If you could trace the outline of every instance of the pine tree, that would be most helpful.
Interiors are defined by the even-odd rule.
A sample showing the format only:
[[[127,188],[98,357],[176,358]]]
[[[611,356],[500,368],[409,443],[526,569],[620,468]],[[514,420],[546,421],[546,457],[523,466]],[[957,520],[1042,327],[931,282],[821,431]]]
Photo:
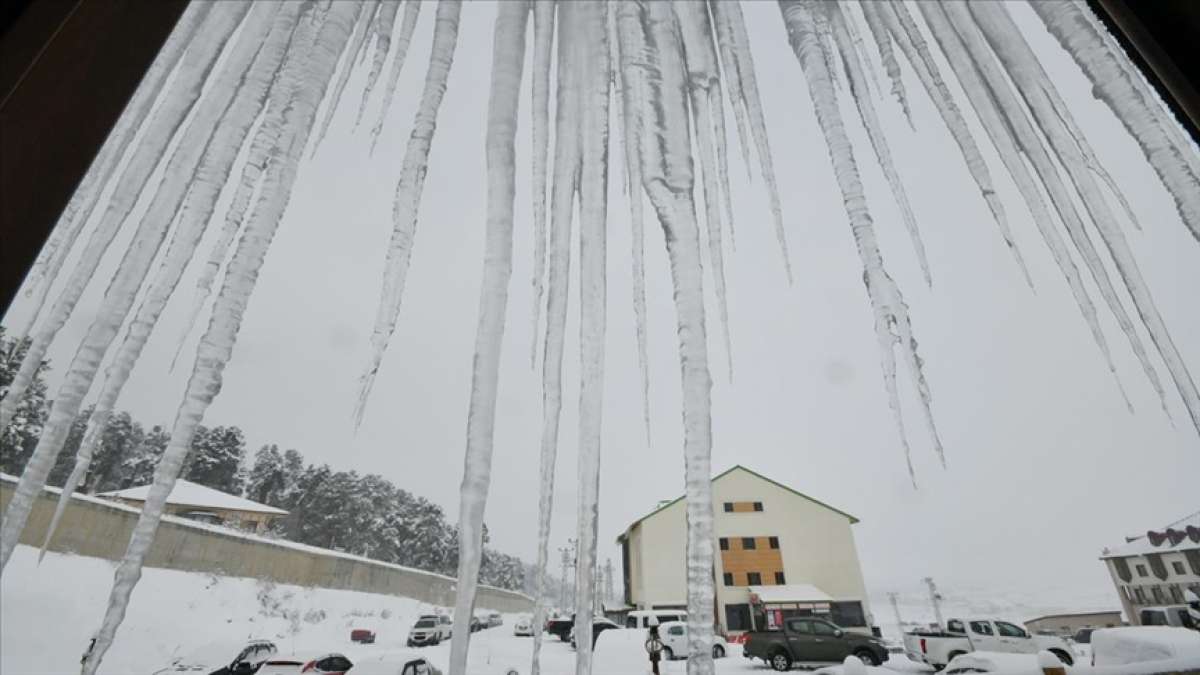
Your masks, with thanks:
[[[145,433],[141,442],[130,455],[126,457],[122,465],[119,485],[114,489],[122,489],[150,484],[153,480],[154,471],[170,439],[170,432],[156,424],[151,430]]]
[[[142,444],[145,434],[140,424],[132,419],[128,412],[122,411],[110,417],[101,436],[100,443],[93,458],[87,483],[89,493],[93,494],[119,489],[125,481],[122,472],[126,461],[133,457],[137,450]]]
[[[0,431],[0,471],[19,476],[35,448],[47,415],[45,373],[49,362],[43,361],[32,382],[26,391],[9,426]],[[15,375],[28,348],[29,342],[28,337],[18,345],[16,339],[5,338],[5,329],[0,326],[0,397],[4,394]]]
[[[284,489],[287,484],[287,478],[285,474],[284,459],[276,444],[262,446],[255,456],[253,465],[249,471],[246,482],[246,498],[267,505],[277,506],[282,503]]]
[[[191,450],[183,476],[187,480],[231,494],[241,495],[243,490],[240,473],[240,469],[245,452],[245,441],[243,433],[237,426],[205,428],[199,427],[193,439]]]

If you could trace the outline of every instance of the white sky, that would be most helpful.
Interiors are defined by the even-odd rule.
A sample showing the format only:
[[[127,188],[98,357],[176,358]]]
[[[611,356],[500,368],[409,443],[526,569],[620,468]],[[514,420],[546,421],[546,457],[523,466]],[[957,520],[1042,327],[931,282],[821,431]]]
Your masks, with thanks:
[[[1026,287],[953,143],[907,63],[904,76],[917,126],[910,130],[894,100],[875,100],[928,248],[935,286],[924,287],[907,234],[852,109],[845,109],[887,265],[910,306],[949,463],[942,470],[928,445],[906,378],[901,381],[920,488],[911,487],[884,393],[861,271],[826,150],[775,3],[745,3],[796,277],[789,288],[783,273],[761,181],[749,182],[739,155],[731,157],[738,251],[726,254],[735,378],[727,381],[714,304],[709,303],[715,471],[739,463],[862,518],[855,531],[866,580],[873,593],[909,586],[931,574],[946,588],[1067,589],[1118,606],[1097,554],[1122,538],[1196,510],[1200,441],[1173,389],[1169,424],[1120,332],[1104,309],[1101,318],[1137,414],[1129,415],[1036,228],[994,154],[984,148],[1037,291]],[[354,74],[325,144],[303,168],[249,308],[225,383],[204,423],[237,425],[246,431],[251,453],[269,441],[340,469],[379,473],[456,515],[483,245],[485,178],[483,146],[494,7],[468,2],[434,144],[402,311],[362,427],[355,435],[350,416],[375,312],[390,225],[391,201],[429,53],[433,6],[424,11],[377,155],[369,157],[369,125],[351,130],[366,69]],[[614,185],[610,214],[609,298],[599,554],[620,565],[614,538],[634,519],[684,490],[679,373],[670,278],[660,229],[650,221],[646,241],[653,427],[650,446],[642,423],[632,312],[627,207]],[[1025,4],[1010,3],[1013,12],[1144,226],[1127,234],[1160,309],[1193,373],[1200,373],[1200,319],[1192,290],[1200,287],[1200,249],[1179,220],[1170,198],[1134,143]],[[529,368],[532,257],[527,90],[519,130],[515,249],[487,521],[495,547],[533,560],[536,534],[537,468],[541,413],[540,376]],[[166,371],[197,271],[192,266],[118,404],[145,424],[172,422],[187,373]],[[554,523],[555,547],[574,535],[578,325],[575,307],[568,328],[564,407]],[[102,273],[51,351],[53,388],[95,312],[106,280]],[[28,310],[18,303],[6,322]]]

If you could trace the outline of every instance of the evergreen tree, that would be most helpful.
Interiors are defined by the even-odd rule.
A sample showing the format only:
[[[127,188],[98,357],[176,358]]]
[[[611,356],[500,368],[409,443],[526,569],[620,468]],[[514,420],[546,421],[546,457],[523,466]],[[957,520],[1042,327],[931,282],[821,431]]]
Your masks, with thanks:
[[[79,449],[81,445],[93,407],[89,406],[78,415],[73,422],[63,446],[47,479],[49,485],[60,487],[65,484],[67,478],[73,470]],[[87,477],[85,476],[83,487],[87,486]]]
[[[246,497],[250,500],[269,505],[277,505],[281,503],[287,478],[284,472],[284,459],[276,444],[265,445],[256,453],[253,465],[249,471],[246,483]]]
[[[33,381],[24,394],[12,420],[7,428],[0,430],[0,471],[15,475],[20,474],[35,448],[47,416],[45,373],[49,363],[44,360],[35,374]],[[28,337],[18,345],[17,340],[5,337],[5,329],[0,326],[0,396],[4,395],[17,372],[29,345]]]
[[[105,427],[91,464],[87,485],[90,494],[120,489],[124,483],[123,471],[126,461],[132,458],[143,442],[145,434],[140,424],[132,419],[129,413],[122,411],[110,417]]]
[[[122,489],[147,485],[152,482],[155,469],[170,439],[170,432],[156,424],[152,429],[144,434],[141,442],[130,455],[126,457],[122,465],[118,484],[115,489]]]
[[[207,428],[202,426],[197,429],[192,442],[191,449],[183,474],[184,479],[221,491],[238,495],[242,494],[243,488],[241,481],[240,469],[245,452],[245,440],[242,431],[236,426]]]

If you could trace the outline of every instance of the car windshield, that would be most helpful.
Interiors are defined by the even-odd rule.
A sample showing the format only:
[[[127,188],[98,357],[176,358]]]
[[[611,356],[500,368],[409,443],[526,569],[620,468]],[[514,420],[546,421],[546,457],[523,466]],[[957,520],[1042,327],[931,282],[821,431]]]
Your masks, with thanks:
[[[436,626],[435,620],[431,619],[421,619],[415,624],[414,628],[430,628]]]

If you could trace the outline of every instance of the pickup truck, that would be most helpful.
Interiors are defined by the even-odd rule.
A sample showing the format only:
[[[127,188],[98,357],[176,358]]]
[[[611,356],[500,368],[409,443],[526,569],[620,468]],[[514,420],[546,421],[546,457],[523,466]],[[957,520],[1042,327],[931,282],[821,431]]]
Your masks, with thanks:
[[[880,639],[847,631],[830,622],[810,617],[793,617],[785,619],[783,630],[749,632],[743,647],[743,654],[748,658],[761,658],[775,671],[788,671],[795,664],[809,666],[843,662],[847,656],[854,656],[867,665],[878,666],[888,659],[888,651]]]
[[[956,656],[976,651],[1035,654],[1043,650],[1050,651],[1066,665],[1073,665],[1072,650],[1067,642],[1061,638],[1051,636],[1031,635],[1024,629],[1012,623],[989,619],[952,619],[947,622],[945,631],[914,631],[904,635],[905,652],[911,660],[928,664],[940,671]]]

